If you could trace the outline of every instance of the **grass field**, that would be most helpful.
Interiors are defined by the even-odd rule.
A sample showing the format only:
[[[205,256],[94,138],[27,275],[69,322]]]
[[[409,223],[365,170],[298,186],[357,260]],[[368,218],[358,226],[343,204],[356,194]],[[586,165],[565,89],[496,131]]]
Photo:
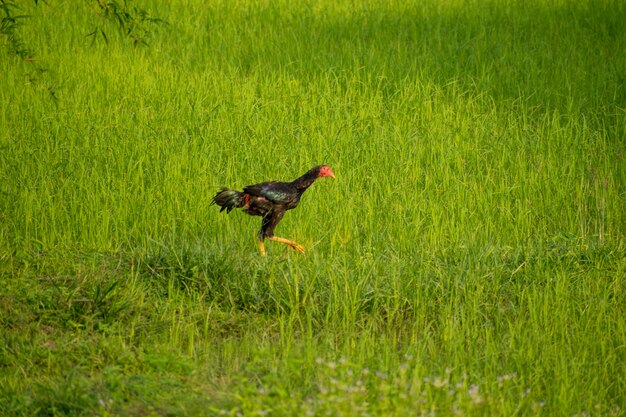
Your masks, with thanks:
[[[626,2],[606,0],[287,1],[145,1],[132,3],[168,23],[139,22],[133,30],[146,44],[122,33],[116,21],[101,16],[96,1],[23,1],[15,14],[29,15],[13,33],[32,53],[33,60],[21,60],[9,35],[0,35],[0,414],[10,416],[416,416],[626,416]],[[261,220],[235,211],[227,216],[208,204],[219,186],[240,187],[269,179],[291,180],[321,162],[332,166],[338,179],[317,181],[277,228],[277,235],[295,239],[308,250],[304,256],[269,241],[267,258],[260,257],[254,240]]]

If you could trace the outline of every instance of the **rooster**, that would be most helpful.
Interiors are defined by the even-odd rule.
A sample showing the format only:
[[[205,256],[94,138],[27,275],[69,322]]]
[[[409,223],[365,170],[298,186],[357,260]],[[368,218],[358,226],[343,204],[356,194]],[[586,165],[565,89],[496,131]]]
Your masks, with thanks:
[[[243,192],[224,187],[214,196],[211,204],[215,204],[221,207],[220,212],[226,210],[227,215],[234,208],[243,208],[248,214],[263,217],[261,228],[258,233],[258,246],[262,255],[266,256],[264,240],[267,239],[288,245],[300,253],[304,253],[304,249],[300,244],[285,238],[274,236],[274,229],[282,219],[286,211],[297,207],[303,194],[318,178],[327,177],[336,178],[332,170],[328,165],[321,165],[313,168],[300,177],[290,182],[271,181],[243,187]]]

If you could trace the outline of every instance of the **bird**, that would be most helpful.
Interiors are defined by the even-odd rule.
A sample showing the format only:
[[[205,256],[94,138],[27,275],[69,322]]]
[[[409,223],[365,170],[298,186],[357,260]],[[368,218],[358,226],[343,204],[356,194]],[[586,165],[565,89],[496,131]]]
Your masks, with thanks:
[[[220,212],[225,210],[227,214],[235,208],[241,208],[247,213],[254,216],[262,216],[262,224],[257,236],[257,242],[259,250],[262,256],[266,256],[265,242],[266,238],[289,246],[301,253],[305,252],[304,247],[294,241],[274,235],[274,230],[283,217],[286,211],[293,209],[297,207],[303,194],[318,178],[329,177],[335,178],[333,171],[328,165],[320,165],[312,168],[301,176],[290,182],[270,181],[244,187],[242,192],[222,186],[219,191],[213,198],[211,204],[221,207]]]

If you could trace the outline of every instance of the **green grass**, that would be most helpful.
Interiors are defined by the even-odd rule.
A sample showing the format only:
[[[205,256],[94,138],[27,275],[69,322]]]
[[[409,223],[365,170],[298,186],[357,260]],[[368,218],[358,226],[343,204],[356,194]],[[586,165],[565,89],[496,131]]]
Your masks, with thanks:
[[[626,411],[626,77],[626,5],[619,1],[464,1],[368,2],[215,1],[137,2],[151,15],[169,24],[146,24],[146,46],[136,44],[111,21],[100,18],[96,2],[21,2],[20,13],[30,15],[18,29],[21,41],[35,52],[34,61],[20,60],[5,35],[0,43],[0,414],[21,416],[320,415],[619,416]],[[338,179],[318,181],[276,230],[306,246],[306,256],[269,241],[267,259],[260,257],[254,240],[261,220],[237,212],[227,215],[208,205],[218,186],[238,187],[270,179],[291,180],[320,162],[330,164]],[[100,26],[109,41],[85,36]]]

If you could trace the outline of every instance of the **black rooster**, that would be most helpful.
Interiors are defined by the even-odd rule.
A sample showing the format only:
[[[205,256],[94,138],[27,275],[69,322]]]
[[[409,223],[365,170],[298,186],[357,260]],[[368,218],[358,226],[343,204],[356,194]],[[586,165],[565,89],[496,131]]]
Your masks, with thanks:
[[[274,236],[274,229],[281,220],[287,210],[294,209],[298,205],[302,195],[318,178],[325,177],[336,178],[331,168],[326,165],[321,165],[313,168],[303,175],[291,182],[271,181],[244,187],[243,192],[223,187],[214,197],[212,203],[221,207],[220,212],[224,210],[228,213],[235,208],[243,208],[248,214],[263,217],[261,229],[258,234],[258,245],[261,253],[264,257],[266,253],[264,242],[265,238],[289,245],[299,252],[304,253],[304,248],[296,242],[280,237]]]

